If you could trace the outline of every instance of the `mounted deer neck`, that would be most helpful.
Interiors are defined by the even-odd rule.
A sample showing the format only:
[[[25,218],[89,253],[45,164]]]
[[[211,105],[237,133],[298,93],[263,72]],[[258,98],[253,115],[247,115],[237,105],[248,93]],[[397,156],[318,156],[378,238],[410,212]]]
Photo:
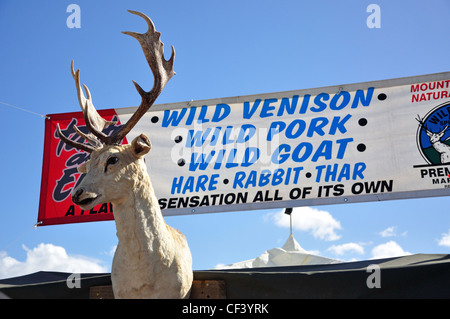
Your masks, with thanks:
[[[441,140],[449,126],[447,125],[444,129],[437,133],[434,133],[429,130],[428,129],[419,115],[416,119],[419,123],[420,127],[424,128],[426,133],[429,138],[430,142],[435,150],[439,153],[440,153],[440,160],[442,164],[446,163],[450,163],[450,145],[445,144]]]
[[[152,90],[146,93],[137,83],[133,82],[142,99],[140,106],[130,119],[118,130],[109,137],[101,131],[111,123],[103,119],[95,109],[89,89],[83,84],[87,97],[85,97],[80,82],[78,69],[75,73],[72,60],[71,71],[76,84],[78,98],[89,133],[85,134],[75,127],[76,132],[86,140],[88,144],[73,141],[63,135],[57,124],[58,137],[67,144],[91,154],[90,160],[79,167],[79,171],[86,174],[83,180],[72,192],[72,201],[86,211],[98,204],[110,202],[114,205],[114,214],[119,242],[114,257],[111,276],[115,298],[188,298],[192,282],[192,259],[186,239],[182,234],[165,223],[144,162],[144,155],[151,150],[151,142],[145,134],[140,134],[129,145],[120,145],[123,139],[153,104],[167,83],[175,73],[173,67],[175,53],[172,46],[172,54],[169,60],[164,59],[163,44],[160,40],[160,33],[156,31],[152,21],[144,14],[134,11],[128,11],[143,18],[148,23],[148,31],[144,34],[132,32],[122,32],[136,38],[139,42],[154,76],[154,84]]]

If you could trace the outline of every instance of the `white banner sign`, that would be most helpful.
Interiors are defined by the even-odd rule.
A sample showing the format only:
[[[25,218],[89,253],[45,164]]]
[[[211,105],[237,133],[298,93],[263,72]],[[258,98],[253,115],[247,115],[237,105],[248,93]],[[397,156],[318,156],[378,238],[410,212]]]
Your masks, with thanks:
[[[165,215],[200,213],[358,202],[446,195],[450,194],[450,72],[423,76],[277,93],[159,105],[154,105],[127,136],[130,141],[140,133],[148,134],[153,147],[146,160],[159,203]],[[136,108],[114,109],[122,123],[126,122]]]

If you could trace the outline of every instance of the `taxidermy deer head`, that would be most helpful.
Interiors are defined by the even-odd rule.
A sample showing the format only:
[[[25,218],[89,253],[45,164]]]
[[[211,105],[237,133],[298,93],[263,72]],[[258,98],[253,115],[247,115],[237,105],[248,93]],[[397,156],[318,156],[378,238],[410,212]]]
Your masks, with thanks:
[[[164,57],[164,46],[160,39],[160,33],[156,31],[153,22],[144,14],[134,11],[128,11],[145,19],[148,25],[148,31],[143,34],[132,32],[122,32],[135,38],[139,41],[154,77],[153,88],[148,92],[144,91],[137,83],[133,82],[142,99],[140,106],[126,124],[109,137],[101,131],[111,123],[102,118],[96,110],[92,102],[92,96],[87,86],[83,84],[86,94],[85,98],[80,82],[80,72],[74,70],[72,60],[71,71],[76,84],[78,98],[89,133],[85,134],[75,126],[76,132],[86,140],[88,144],[73,141],[63,134],[57,124],[57,131],[60,138],[67,144],[84,151],[91,153],[91,159],[79,167],[79,171],[87,174],[82,182],[72,193],[73,202],[85,209],[89,209],[100,203],[113,202],[119,194],[115,194],[113,189],[109,190],[107,186],[120,181],[123,176],[119,174],[124,168],[142,158],[151,149],[151,144],[145,133],[139,136],[128,146],[119,146],[123,139],[153,104],[167,83],[175,74],[173,68],[175,53],[173,46],[171,57],[166,61]]]

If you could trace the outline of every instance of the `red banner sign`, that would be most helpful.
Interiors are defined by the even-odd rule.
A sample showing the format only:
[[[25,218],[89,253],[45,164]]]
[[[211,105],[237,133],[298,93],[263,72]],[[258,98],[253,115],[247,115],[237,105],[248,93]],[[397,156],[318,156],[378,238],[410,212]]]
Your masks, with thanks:
[[[107,203],[98,205],[88,211],[84,211],[78,206],[73,203],[71,197],[72,189],[81,181],[84,176],[78,172],[77,167],[88,160],[91,154],[78,150],[62,142],[59,138],[56,132],[56,125],[58,123],[63,133],[71,139],[80,142],[84,142],[83,138],[76,134],[74,127],[75,125],[83,132],[88,133],[84,120],[82,112],[75,112],[73,113],[53,114],[48,116],[45,122],[45,133],[43,167],[42,174],[40,200],[38,218],[38,225],[49,225],[73,223],[96,221],[114,220],[112,204]],[[101,116],[107,120],[116,121],[117,124],[111,125],[103,131],[107,134],[111,134],[120,127],[120,121],[113,108],[112,109],[98,111]]]

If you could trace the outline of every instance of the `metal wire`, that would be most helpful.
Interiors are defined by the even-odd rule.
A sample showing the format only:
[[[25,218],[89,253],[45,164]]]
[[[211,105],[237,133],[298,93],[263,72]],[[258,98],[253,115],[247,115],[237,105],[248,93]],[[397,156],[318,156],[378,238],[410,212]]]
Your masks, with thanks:
[[[7,103],[3,102],[0,101],[0,104],[2,104],[18,110],[33,114],[44,118],[48,118],[49,120],[49,117],[45,115],[40,114],[26,109]]]

